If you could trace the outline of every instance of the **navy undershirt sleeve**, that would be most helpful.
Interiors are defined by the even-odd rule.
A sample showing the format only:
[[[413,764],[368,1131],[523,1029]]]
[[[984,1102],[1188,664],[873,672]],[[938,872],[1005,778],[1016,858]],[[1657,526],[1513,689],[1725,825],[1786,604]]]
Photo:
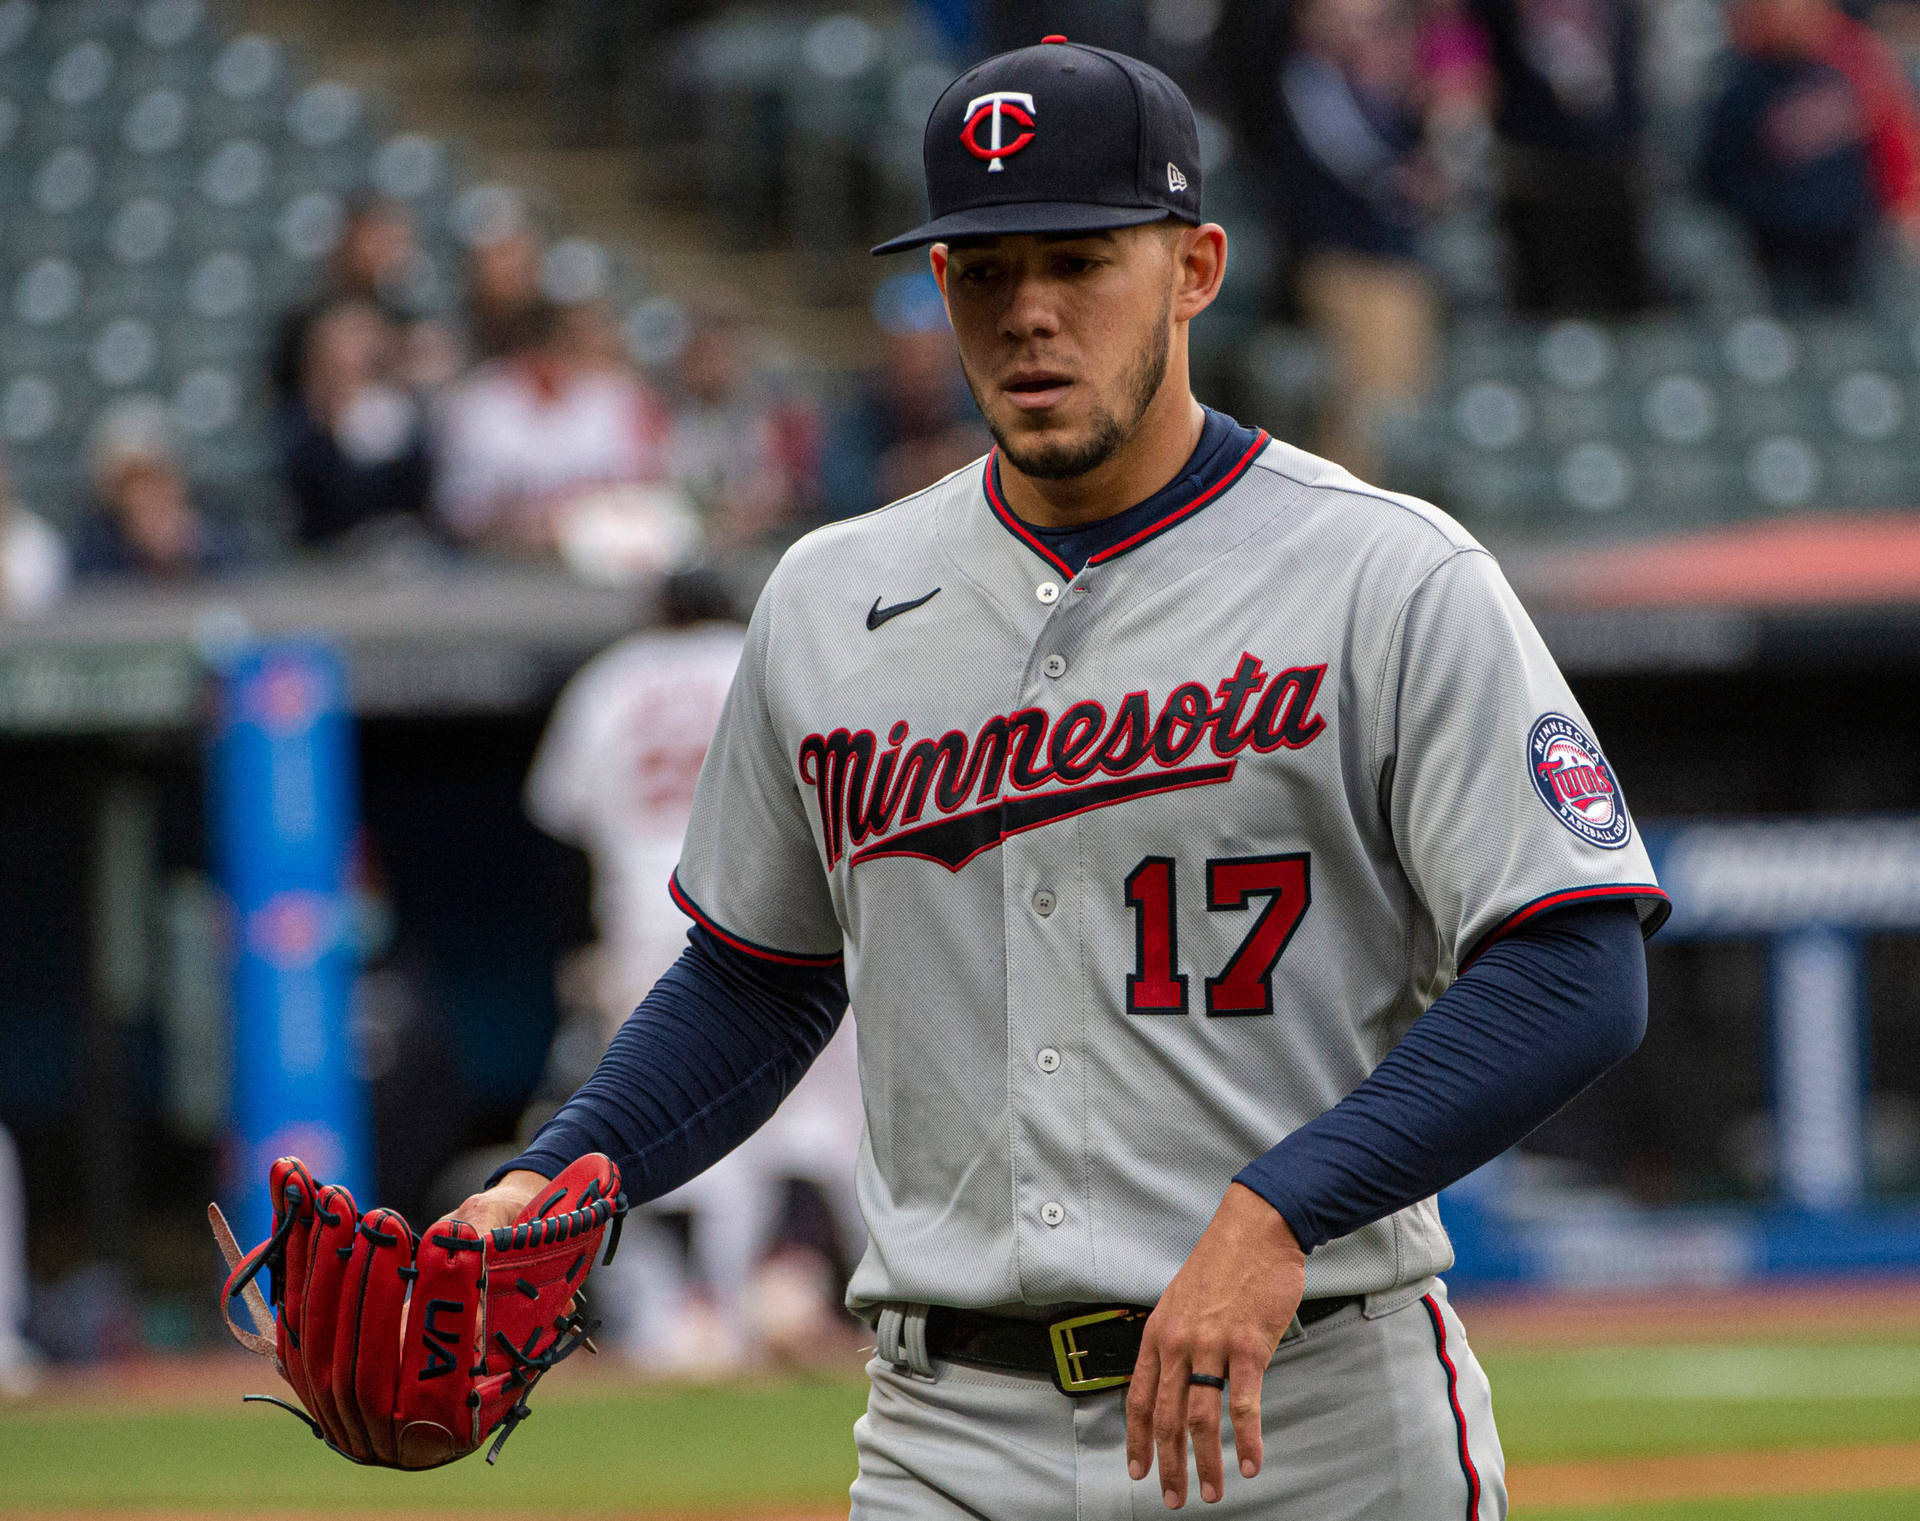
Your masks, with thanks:
[[[1241,1170],[1237,1180],[1272,1204],[1308,1251],[1438,1192],[1517,1143],[1602,1074],[1636,1049],[1645,1033],[1647,1004],[1644,950],[1636,911],[1625,903],[1569,908],[1543,917],[1493,945],[1456,980],[1354,1092]]]
[[[540,1131],[526,1151],[492,1175],[488,1186],[516,1168],[552,1177],[579,1156],[598,1150],[620,1166],[624,1191],[634,1204],[656,1198],[696,1176],[740,1144],[767,1120],[834,1034],[849,1002],[843,968],[788,967],[734,949],[697,924],[689,933],[689,945],[618,1031],[593,1075]]]

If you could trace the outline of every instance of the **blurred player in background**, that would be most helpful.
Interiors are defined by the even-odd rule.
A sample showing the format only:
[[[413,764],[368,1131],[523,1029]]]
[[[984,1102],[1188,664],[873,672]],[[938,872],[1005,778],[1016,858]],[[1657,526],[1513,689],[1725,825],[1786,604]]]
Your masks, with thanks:
[[[39,1356],[24,1339],[23,1327],[27,1312],[29,1283],[25,1250],[27,1240],[23,1185],[17,1150],[9,1132],[0,1125],[0,1398],[26,1396],[36,1385]]]
[[[699,772],[740,657],[744,634],[723,583],[710,572],[690,568],[664,581],[656,625],[605,650],[576,675],[560,697],[526,783],[527,812],[541,829],[586,851],[592,862],[593,915],[600,938],[581,963],[592,1029],[578,1040],[585,1068],[560,1084],[568,1093],[592,1066],[619,1027],[686,945],[686,921],[666,887],[679,857]],[[756,1336],[796,1353],[827,1328],[838,1287],[799,1253],[784,1253],[766,1274],[760,1271],[778,1221],[788,1178],[810,1182],[827,1202],[839,1252],[850,1262],[863,1244],[851,1187],[861,1116],[851,1032],[843,1030],[769,1124],[740,1150],[651,1205],[629,1222],[625,1243],[595,1309],[613,1311],[627,1353],[662,1370],[714,1371],[740,1362]],[[657,1217],[682,1212],[690,1218],[686,1254]]]

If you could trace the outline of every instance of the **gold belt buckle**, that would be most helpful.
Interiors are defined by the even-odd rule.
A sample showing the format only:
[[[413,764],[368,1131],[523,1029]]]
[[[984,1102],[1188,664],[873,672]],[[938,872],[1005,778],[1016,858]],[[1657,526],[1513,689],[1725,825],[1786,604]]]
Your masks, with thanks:
[[[1127,1384],[1131,1373],[1092,1377],[1081,1377],[1078,1364],[1088,1353],[1076,1344],[1073,1334],[1078,1328],[1123,1318],[1134,1312],[1124,1308],[1111,1308],[1051,1323],[1049,1329],[1058,1383],[1063,1392],[1075,1394],[1092,1392]]]

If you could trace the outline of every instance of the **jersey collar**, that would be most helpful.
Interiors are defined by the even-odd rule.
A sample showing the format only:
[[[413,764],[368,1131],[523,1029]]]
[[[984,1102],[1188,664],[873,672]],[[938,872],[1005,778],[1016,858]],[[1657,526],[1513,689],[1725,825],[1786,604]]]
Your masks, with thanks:
[[[1192,471],[1192,461],[1169,486],[1117,516],[1130,520],[1145,507],[1147,521],[1116,540],[1088,555],[1080,568],[1106,563],[1163,534],[1202,509],[1239,479],[1270,441],[1264,429],[1254,429],[1250,441],[1239,450],[1219,449],[1201,472]],[[1025,524],[1007,507],[1000,486],[997,447],[988,454],[984,469],[985,494],[991,509],[1004,528],[1053,568],[1065,580],[1071,580],[1077,569],[1029,525]],[[1237,435],[1246,436],[1247,430],[1209,409],[1209,418],[1221,417]],[[1195,449],[1196,457],[1206,447],[1204,442]]]

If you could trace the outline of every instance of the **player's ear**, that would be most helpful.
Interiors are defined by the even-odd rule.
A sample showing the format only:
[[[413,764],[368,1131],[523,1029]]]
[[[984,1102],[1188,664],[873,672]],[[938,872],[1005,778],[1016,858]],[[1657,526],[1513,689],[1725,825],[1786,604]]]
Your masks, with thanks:
[[[1176,321],[1189,321],[1211,304],[1218,294],[1226,270],[1227,244],[1225,230],[1217,224],[1209,223],[1195,227],[1176,223],[1178,230],[1174,236],[1174,287],[1172,314]]]
[[[945,302],[946,298],[945,276],[948,262],[948,248],[944,243],[936,242],[929,246],[928,253],[932,274]]]

